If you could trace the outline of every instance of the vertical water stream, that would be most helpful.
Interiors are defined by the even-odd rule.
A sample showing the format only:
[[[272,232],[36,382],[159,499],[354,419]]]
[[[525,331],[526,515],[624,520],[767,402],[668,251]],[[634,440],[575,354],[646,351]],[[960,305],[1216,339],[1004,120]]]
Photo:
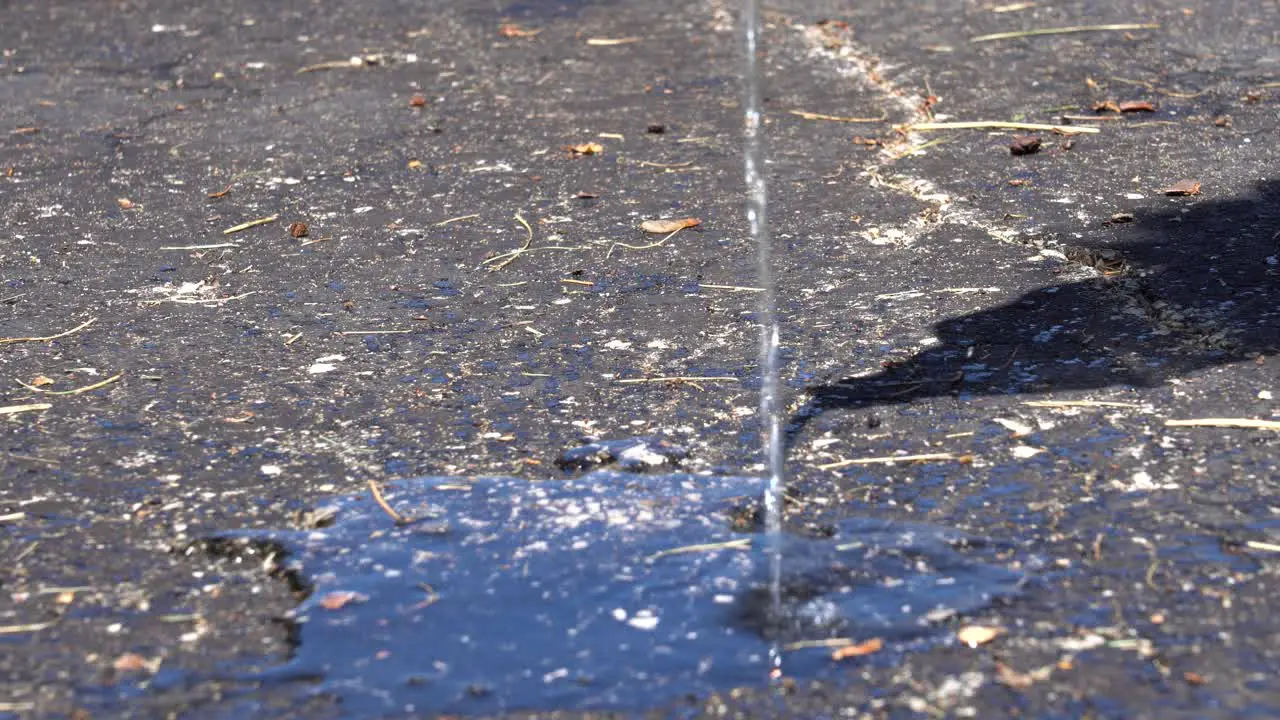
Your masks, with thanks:
[[[764,165],[765,151],[760,65],[759,61],[761,32],[760,0],[744,0],[743,25],[745,38],[744,59],[744,168],[747,193],[747,216],[750,233],[757,249],[758,282],[762,289],[759,311],[761,334],[760,356],[761,390],[760,406],[767,479],[764,494],[766,540],[769,545],[771,612],[776,617],[780,610],[782,492],[785,480],[782,428],[783,422],[779,375],[779,325],[772,262],[772,251],[767,212],[767,184]],[[770,664],[772,677],[781,676],[781,657],[776,643],[771,649]]]

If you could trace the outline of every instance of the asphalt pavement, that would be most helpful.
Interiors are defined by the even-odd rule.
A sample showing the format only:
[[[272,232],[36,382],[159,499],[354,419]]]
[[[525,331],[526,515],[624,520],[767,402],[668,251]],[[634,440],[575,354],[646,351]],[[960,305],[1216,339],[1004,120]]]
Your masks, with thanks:
[[[341,698],[299,695],[309,678],[255,681],[297,651],[297,627],[283,620],[308,589],[258,556],[207,541],[231,530],[306,526],[327,498],[418,476],[564,478],[555,459],[587,438],[663,437],[689,450],[681,469],[729,476],[758,471],[756,280],[742,185],[739,8],[722,0],[629,2],[249,2],[10,0],[0,5],[0,547],[0,717],[77,717],[343,717]],[[1276,506],[1280,323],[1280,5],[1275,2],[778,2],[767,7],[765,43],[770,188],[789,405],[790,529],[813,535],[851,516],[922,522],[999,539],[1042,568],[1022,596],[951,622],[1000,631],[978,646],[944,641],[885,662],[852,657],[839,680],[789,682],[780,701],[764,687],[734,688],[646,707],[654,717],[1274,717],[1280,714],[1275,597],[1280,521]],[[679,221],[654,234],[643,223]]]

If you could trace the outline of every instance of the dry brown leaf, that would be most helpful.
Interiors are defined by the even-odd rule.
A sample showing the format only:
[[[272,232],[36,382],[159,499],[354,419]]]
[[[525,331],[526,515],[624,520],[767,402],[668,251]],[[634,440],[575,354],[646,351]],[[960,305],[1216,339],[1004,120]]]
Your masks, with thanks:
[[[833,660],[841,660],[852,657],[856,657],[868,655],[877,652],[883,648],[883,641],[879,638],[873,638],[863,642],[839,648],[833,651],[831,656]]]
[[[128,198],[118,198],[117,203],[121,209],[125,209],[126,210],[135,208],[135,203]]]
[[[320,606],[328,610],[338,610],[353,602],[362,602],[368,598],[360,593],[350,591],[336,591],[325,594],[319,601]]]
[[[1004,629],[997,627],[972,625],[964,627],[957,632],[957,639],[962,643],[974,648],[987,643],[1004,633]]]
[[[124,653],[115,659],[112,664],[113,669],[119,672],[136,672],[152,669],[156,662],[136,653]]]
[[[1181,180],[1167,187],[1160,190],[1163,194],[1173,196],[1192,196],[1200,194],[1201,184],[1195,180]]]
[[[595,155],[603,153],[604,148],[601,144],[593,142],[575,144],[566,146],[563,148],[575,156]]]
[[[1126,101],[1118,104],[1118,111],[1123,113],[1140,112],[1154,112],[1156,108],[1152,102],[1148,101]]]
[[[701,220],[696,218],[689,217],[689,218],[658,220],[651,220],[645,221],[641,224],[641,228],[644,232],[654,234],[669,234],[682,229],[695,227],[701,225]]]
[[[75,592],[71,591],[64,591],[57,594],[55,598],[55,602],[60,605],[69,605],[75,602]]]
[[[1096,112],[1120,112],[1120,106],[1116,101],[1108,100],[1094,103],[1091,108]]]
[[[1025,689],[1037,682],[1047,680],[1051,675],[1054,669],[1052,665],[1040,668],[1027,673],[1017,671],[1002,663],[998,663],[996,669],[996,680],[1002,684],[1014,689]]]
[[[303,222],[294,222],[289,225],[288,230],[291,237],[298,238],[306,237],[309,232],[309,226]]]
[[[54,384],[55,380],[43,375],[38,375],[28,384],[37,387]]]
[[[533,38],[543,30],[539,29],[528,29],[513,23],[504,23],[499,26],[498,34],[504,37],[513,38]]]
[[[420,169],[424,166],[421,160],[413,159],[407,162],[407,166],[409,169],[413,169],[415,170]]]

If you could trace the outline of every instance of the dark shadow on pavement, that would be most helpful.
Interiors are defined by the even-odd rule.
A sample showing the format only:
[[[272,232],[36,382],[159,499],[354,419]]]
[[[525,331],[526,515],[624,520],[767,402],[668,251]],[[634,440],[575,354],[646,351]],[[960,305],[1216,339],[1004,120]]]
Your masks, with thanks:
[[[1131,222],[1111,222],[1078,245],[1065,249],[1069,260],[1099,269],[1103,276],[1043,288],[1005,305],[946,320],[935,327],[938,343],[872,376],[849,377],[808,389],[809,400],[793,419],[789,434],[794,439],[810,421],[826,412],[949,395],[994,395],[1102,389],[1108,387],[1152,387],[1201,368],[1242,361],[1263,362],[1280,346],[1280,180],[1260,181],[1251,195],[1221,200],[1188,200],[1172,209],[1135,215]]]

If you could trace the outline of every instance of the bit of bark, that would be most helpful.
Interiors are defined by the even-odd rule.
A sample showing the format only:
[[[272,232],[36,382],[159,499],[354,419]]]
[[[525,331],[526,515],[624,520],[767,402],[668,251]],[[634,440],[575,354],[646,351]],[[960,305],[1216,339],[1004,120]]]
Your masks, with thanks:
[[[1013,141],[1010,146],[1011,153],[1016,156],[1035,154],[1041,149],[1042,143],[1041,139],[1037,136],[1031,135],[1020,135],[1014,137]]]
[[[1201,184],[1195,180],[1185,179],[1177,182],[1170,186],[1160,189],[1163,194],[1171,196],[1192,196],[1199,195],[1201,190]]]

